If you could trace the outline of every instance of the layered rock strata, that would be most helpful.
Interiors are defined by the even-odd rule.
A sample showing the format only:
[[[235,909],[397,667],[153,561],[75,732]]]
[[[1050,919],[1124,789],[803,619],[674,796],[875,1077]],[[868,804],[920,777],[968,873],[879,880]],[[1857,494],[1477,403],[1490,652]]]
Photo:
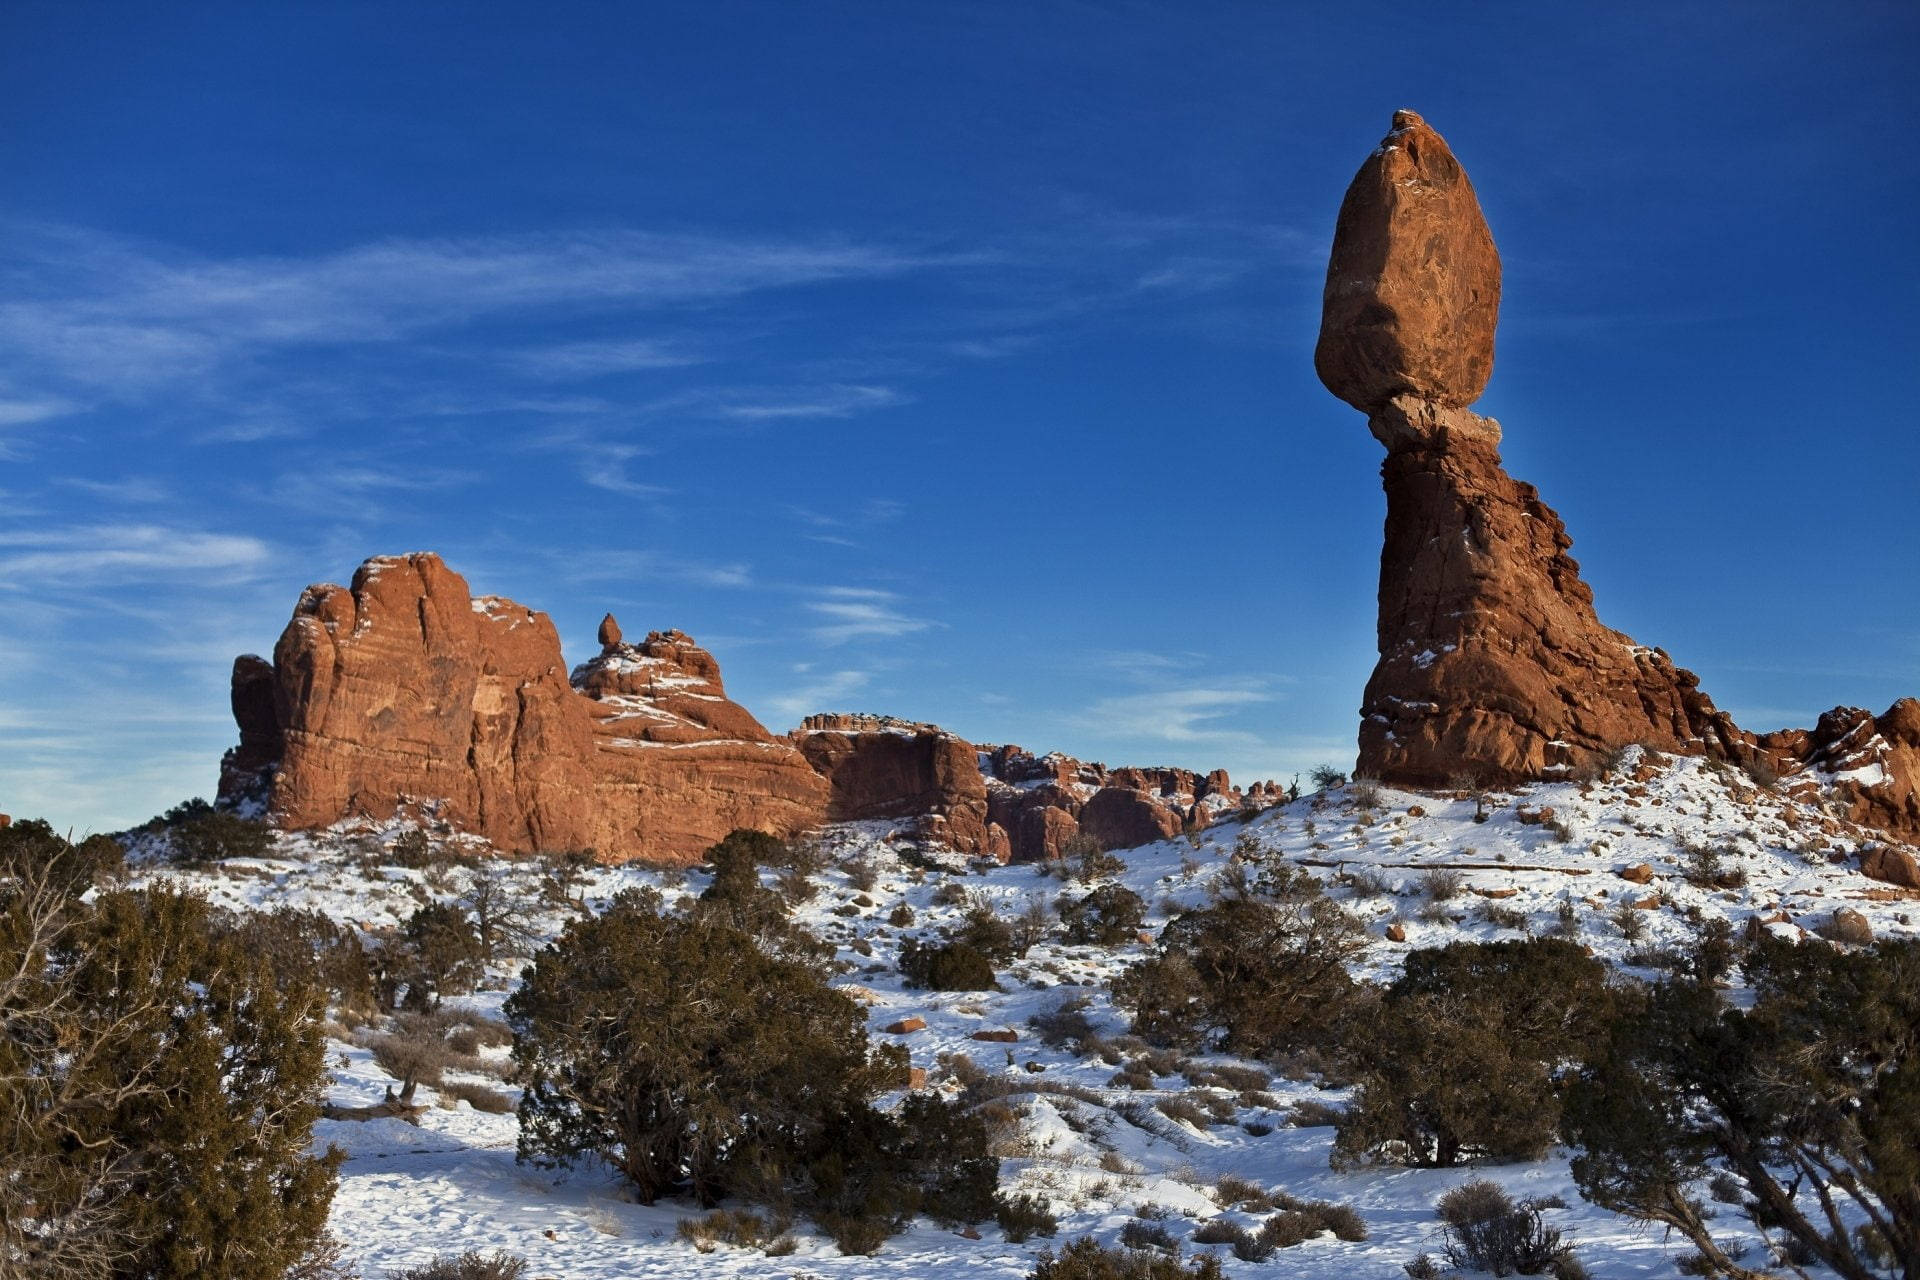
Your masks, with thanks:
[[[1499,459],[1500,424],[1469,411],[1490,377],[1501,281],[1499,259],[1471,183],[1444,140],[1415,113],[1403,111],[1354,179],[1340,209],[1326,282],[1315,369],[1330,392],[1367,414],[1370,431],[1389,451],[1381,471],[1388,504],[1379,591],[1379,660],[1363,696],[1358,773],[1406,786],[1495,784],[1568,775],[1629,743],[1758,765],[1787,776],[1790,788],[1837,803],[1851,818],[1907,835],[1920,833],[1920,705],[1905,699],[1880,718],[1849,707],[1829,712],[1815,729],[1756,736],[1742,730],[1666,655],[1600,623],[1561,520],[1532,486],[1509,477]]]
[[[556,629],[546,615],[498,597],[472,598],[465,580],[430,553],[367,560],[348,587],[326,584],[306,589],[276,647],[272,664],[248,655],[235,661],[233,701],[242,741],[223,762],[221,797],[228,804],[255,802],[288,829],[324,826],[349,816],[431,815],[513,851],[593,849],[610,858],[686,862],[735,826],[790,832],[814,823],[825,803],[827,785],[790,743],[775,737],[725,695],[713,657],[679,632],[654,635],[635,647],[603,624],[604,651],[568,678]]]
[[[345,818],[432,817],[512,851],[591,849],[606,859],[688,863],[735,827],[791,833],[828,821],[894,819],[918,837],[967,853],[1005,859],[1057,857],[1081,837],[1104,848],[1135,844],[1190,828],[1242,800],[1223,772],[1204,776],[1178,770],[1112,770],[1059,756],[1033,757],[1016,747],[980,748],[934,726],[869,716],[815,716],[793,735],[775,736],[727,694],[714,656],[681,631],[654,632],[631,644],[611,614],[599,626],[600,653],[568,673],[551,619],[499,596],[472,597],[466,582],[433,554],[369,559],[347,587],[321,583],[304,591],[270,661],[247,654],[233,664],[232,704],[241,739],[223,760],[219,795],[228,806],[261,812],[286,829],[322,827]]]
[[[1248,802],[1223,770],[1204,775],[1180,769],[1109,768],[1056,753],[1037,757],[1015,745],[974,745],[934,725],[870,715],[825,714],[808,717],[792,737],[832,786],[828,820],[910,819],[920,836],[964,852],[1002,860],[1039,861],[1058,857],[1076,847],[1124,848],[1203,828],[1215,817]],[[1278,789],[1256,783],[1262,797]]]

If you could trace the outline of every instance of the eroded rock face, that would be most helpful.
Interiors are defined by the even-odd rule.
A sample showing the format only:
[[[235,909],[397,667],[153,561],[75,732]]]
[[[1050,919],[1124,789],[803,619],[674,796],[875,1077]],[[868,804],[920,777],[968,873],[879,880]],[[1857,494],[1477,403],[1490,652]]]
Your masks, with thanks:
[[[724,698],[711,657],[676,632],[627,647],[615,635],[601,657],[583,667],[580,692],[569,683],[557,634],[548,616],[498,597],[471,598],[466,582],[433,554],[367,560],[348,587],[321,584],[305,591],[268,664],[254,657],[236,662],[234,703],[243,738],[223,769],[221,797],[231,804],[251,787],[279,825],[317,828],[347,817],[426,812],[514,851],[593,848],[605,858],[687,862],[735,826],[787,832],[812,824],[824,805],[826,785],[798,753]]]
[[[1478,398],[1491,375],[1501,282],[1500,262],[1471,183],[1444,140],[1414,112],[1396,111],[1391,130],[1351,182],[1340,210],[1323,298],[1323,320],[1314,360],[1320,378],[1334,394],[1368,414],[1402,394],[1443,407],[1465,407]]]
[[[1879,828],[1911,840],[1920,840],[1920,699],[1902,698],[1880,716],[1858,707],[1837,707],[1823,714],[1812,730],[1786,730],[1759,736],[1755,741],[1761,759],[1782,778],[1783,788],[1801,798],[1825,800],[1845,820]]]
[[[938,726],[883,717],[833,714],[809,716],[791,736],[805,757],[831,786],[826,820],[914,819],[921,835],[961,852],[1007,861],[1012,852],[1005,830],[987,822],[987,790],[975,747]]]
[[[322,827],[348,817],[432,816],[514,851],[594,850],[605,859],[688,863],[730,831],[743,826],[787,835],[826,821],[888,819],[921,839],[1000,860],[1059,856],[1082,831],[1104,848],[1161,838],[1240,802],[1225,773],[1120,769],[1006,748],[979,748],[935,726],[872,716],[816,716],[791,735],[777,737],[726,694],[717,660],[684,632],[658,630],[631,644],[611,614],[600,625],[601,653],[568,673],[549,617],[499,597],[472,598],[466,582],[431,553],[367,560],[348,587],[324,584],[305,590],[270,662],[248,654],[235,662],[231,699],[241,741],[223,760],[219,797],[226,805],[262,812],[284,828]]]
[[[1907,836],[1920,835],[1920,702],[1904,699],[1879,718],[1854,707],[1829,711],[1815,728],[1756,736],[1742,730],[1667,656],[1601,624],[1561,520],[1532,487],[1507,475],[1498,452],[1500,425],[1469,410],[1491,374],[1500,277],[1498,257],[1467,176],[1438,133],[1403,111],[1346,193],[1334,239],[1315,366],[1330,391],[1368,414],[1369,429],[1389,450],[1382,468],[1387,508],[1379,597],[1379,661],[1364,693],[1357,773],[1408,786],[1490,785],[1567,776],[1632,743],[1767,768],[1796,795],[1828,801],[1847,819]]]
[[[868,715],[829,714],[809,717],[791,737],[832,785],[831,820],[900,819],[915,821],[917,834],[963,852],[1008,860],[1039,861],[1060,857],[1083,839],[1102,849],[1130,847],[1205,826],[1215,813],[1237,809],[1244,801],[1224,770],[1204,775],[1177,769],[1108,768],[1057,753],[1037,757],[1016,746],[975,746],[934,725]]]
[[[1368,414],[1370,430],[1390,451],[1382,469],[1388,505],[1380,584],[1379,661],[1363,697],[1359,773],[1406,785],[1440,787],[1466,779],[1488,784],[1556,775],[1621,745],[1642,741],[1673,751],[1729,753],[1740,732],[1661,651],[1642,647],[1600,623],[1562,523],[1531,486],[1514,481],[1500,464],[1498,424],[1468,411],[1491,375],[1500,278],[1499,259],[1467,175],[1441,137],[1412,112],[1399,112],[1387,137],[1362,167],[1343,202],[1330,263],[1316,367],[1329,390]]]
[[[1445,431],[1390,451],[1382,472],[1389,505],[1381,569],[1378,639],[1381,656],[1363,695],[1359,773],[1410,786],[1443,787],[1466,780],[1486,784],[1564,775],[1627,743],[1647,743],[1664,750],[1740,758],[1742,733],[1664,652],[1642,646],[1599,622],[1561,521],[1533,488],[1507,475],[1490,439]]]

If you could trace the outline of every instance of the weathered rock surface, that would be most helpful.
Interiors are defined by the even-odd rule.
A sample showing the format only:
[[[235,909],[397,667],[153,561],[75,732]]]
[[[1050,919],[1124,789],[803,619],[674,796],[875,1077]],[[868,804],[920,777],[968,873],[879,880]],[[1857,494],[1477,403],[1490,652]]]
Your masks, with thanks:
[[[1500,425],[1467,409],[1485,387],[1492,368],[1500,263],[1470,182],[1445,142],[1415,114],[1405,111],[1357,174],[1342,204],[1329,267],[1315,367],[1331,392],[1368,414],[1370,430],[1389,450],[1382,468],[1387,508],[1379,594],[1379,661],[1364,692],[1357,773],[1408,786],[1490,785],[1567,776],[1630,744],[1767,766],[1801,794],[1819,792],[1853,821],[1920,835],[1920,703],[1905,699],[1879,719],[1852,707],[1829,712],[1815,729],[1756,736],[1741,730],[1663,650],[1640,645],[1600,622],[1560,519],[1532,487],[1507,475],[1498,452]]]
[[[557,633],[547,616],[498,597],[471,598],[467,583],[431,553],[367,560],[348,587],[325,584],[306,589],[269,662],[249,654],[235,662],[231,701],[241,740],[224,759],[219,794],[226,805],[257,809],[285,828],[319,827],[350,817],[431,816],[517,852],[591,848],[609,860],[689,862],[735,827],[790,833],[830,820],[899,820],[916,837],[996,859],[1056,857],[1081,835],[1105,848],[1171,835],[1241,801],[1224,772],[1120,769],[1006,748],[979,748],[935,726],[870,716],[817,716],[793,734],[777,737],[727,695],[715,657],[681,631],[656,631],[631,644],[611,614],[599,626],[601,653],[567,674]]]
[[[1337,397],[1370,414],[1397,396],[1407,395],[1444,407],[1464,407],[1478,398],[1491,375],[1501,282],[1500,262],[1472,185],[1444,140],[1413,111],[1395,112],[1391,130],[1361,168],[1348,189],[1339,214],[1323,299],[1323,321],[1314,359],[1320,378]]]
[[[831,786],[826,820],[917,819],[921,835],[964,853],[1008,859],[1011,850],[1005,831],[988,823],[987,789],[974,746],[934,725],[877,717],[850,715],[809,716],[792,736],[804,756]]]
[[[824,805],[826,785],[791,745],[776,739],[724,695],[712,657],[676,632],[627,647],[613,626],[606,651],[581,669],[579,691],[569,683],[557,633],[547,616],[498,597],[471,598],[466,582],[431,553],[368,560],[348,588],[329,584],[308,588],[276,647],[272,665],[248,656],[235,663],[234,708],[242,739],[223,765],[221,797],[229,803],[255,796],[283,827],[316,827],[357,815],[429,814],[514,851],[592,848],[609,858],[687,862],[735,826],[788,832],[813,823]]]
[[[1903,697],[1879,717],[1860,707],[1837,707],[1823,714],[1812,730],[1784,730],[1754,738],[1757,751],[1791,794],[1825,800],[1846,820],[1882,829],[1909,839],[1920,839],[1920,700]]]
[[[1059,857],[1080,841],[1105,849],[1133,846],[1204,826],[1216,812],[1235,810],[1246,801],[1223,770],[1203,775],[1178,769],[1109,768],[1056,753],[1037,757],[1017,746],[975,746],[936,726],[879,716],[828,714],[809,717],[791,737],[833,787],[828,812],[830,820],[913,819],[917,834],[963,852],[1007,860],[1036,861]],[[1252,789],[1277,801],[1280,788],[1263,782]]]
[[[1465,780],[1486,784],[1564,775],[1626,744],[1645,743],[1663,750],[1740,758],[1742,733],[1663,651],[1642,646],[1599,621],[1563,524],[1533,488],[1507,475],[1491,438],[1445,430],[1393,447],[1382,468],[1388,508],[1380,581],[1379,661],[1363,695],[1359,773],[1397,783],[1437,788]]]

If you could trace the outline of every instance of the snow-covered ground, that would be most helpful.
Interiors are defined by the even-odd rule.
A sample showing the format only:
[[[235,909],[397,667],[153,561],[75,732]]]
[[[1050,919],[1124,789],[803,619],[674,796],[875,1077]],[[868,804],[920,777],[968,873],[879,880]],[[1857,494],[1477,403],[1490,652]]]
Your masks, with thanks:
[[[944,872],[905,860],[886,823],[831,827],[819,836],[832,858],[795,918],[837,945],[844,989],[869,1005],[873,1037],[905,1043],[932,1087],[956,1090],[950,1054],[1005,1080],[1020,1128],[1003,1149],[1002,1187],[1042,1195],[1061,1219],[1058,1239],[1011,1243],[989,1222],[972,1238],[922,1222],[871,1257],[845,1257],[802,1224],[792,1256],[721,1247],[703,1257],[674,1232],[693,1204],[635,1205],[601,1168],[556,1175],[515,1163],[516,1120],[421,1090],[431,1105],[419,1120],[321,1121],[315,1140],[346,1151],[331,1225],[366,1276],[474,1247],[525,1255],[535,1278],[725,1275],[780,1277],[1025,1277],[1042,1247],[1088,1233],[1112,1244],[1129,1220],[1153,1218],[1191,1252],[1211,1248],[1233,1276],[1398,1278],[1407,1259],[1439,1245],[1433,1202],[1453,1185],[1488,1176],[1520,1196],[1559,1196],[1567,1206],[1547,1212],[1595,1277],[1673,1277],[1684,1246],[1580,1201],[1561,1152],[1535,1163],[1448,1170],[1371,1169],[1340,1174],[1329,1167],[1331,1127],[1295,1124],[1295,1103],[1340,1104],[1345,1095],[1298,1079],[1203,1090],[1226,1119],[1201,1129],[1169,1119],[1151,1104],[1197,1090],[1182,1074],[1159,1076],[1152,1091],[1114,1083],[1114,1063],[1046,1047],[1027,1019],[1075,1001],[1108,1039],[1127,1032],[1106,984],[1149,946],[1068,946],[1055,934],[1005,970],[995,992],[934,993],[903,989],[895,966],[902,941],[958,922],[970,901],[990,901],[1008,918],[1070,889],[1028,866],[952,863]],[[1822,926],[1837,907],[1859,910],[1878,936],[1912,933],[1920,899],[1859,876],[1850,855],[1873,837],[1758,787],[1740,774],[1686,758],[1650,767],[1631,757],[1620,774],[1596,784],[1541,784],[1477,799],[1354,787],[1334,789],[1184,838],[1121,852],[1121,881],[1149,903],[1148,933],[1206,893],[1230,861],[1284,859],[1308,866],[1378,939],[1357,970],[1386,979],[1409,948],[1566,929],[1608,961],[1627,968],[1691,936],[1688,914],[1792,932]],[[153,868],[233,908],[311,907],[374,934],[394,928],[424,901],[454,899],[482,874],[531,893],[544,872],[537,863],[500,859],[436,872],[377,866],[366,855],[393,831],[367,828],[279,837],[274,858],[237,860],[199,873]],[[1201,1222],[1220,1216],[1257,1228],[1259,1218],[1220,1206],[1213,1186],[1223,1174],[1358,1210],[1370,1233],[1362,1243],[1321,1235],[1255,1264],[1188,1239]],[[589,908],[630,884],[656,885],[671,899],[706,887],[704,874],[599,867],[574,886]],[[392,1082],[351,1037],[334,1041],[333,1102],[375,1103]],[[1699,888],[1684,879],[1689,847],[1721,850],[1723,869],[1745,873],[1738,888]],[[493,1015],[516,980],[517,960],[497,967],[482,992],[454,1003]],[[1459,870],[1458,893],[1435,902],[1427,874],[1435,867]],[[1186,1074],[1253,1063],[1205,1054],[1182,1064]],[[1615,920],[1627,902],[1646,936],[1631,943]],[[568,908],[548,907],[538,920],[542,935],[557,933]],[[1718,1224],[1733,1239],[1752,1235],[1732,1210]],[[908,1016],[926,1028],[894,1037],[880,1030]],[[974,1041],[975,1031],[1014,1030],[1015,1043]],[[1639,863],[1652,869],[1646,885],[1616,874]],[[456,1073],[448,1079],[484,1082],[512,1097],[500,1080]],[[888,923],[901,903],[915,913],[909,926]],[[1384,937],[1397,921],[1406,941]]]

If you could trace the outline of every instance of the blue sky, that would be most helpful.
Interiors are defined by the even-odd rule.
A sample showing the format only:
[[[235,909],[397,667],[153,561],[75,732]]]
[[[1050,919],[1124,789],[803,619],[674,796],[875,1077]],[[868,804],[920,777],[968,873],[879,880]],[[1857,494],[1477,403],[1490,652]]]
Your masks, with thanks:
[[[1479,409],[1503,420],[1506,462],[1564,514],[1604,618],[1696,670],[1719,703],[1761,730],[1920,692],[1920,457],[1910,385],[1920,362],[1916,120],[1920,14],[1911,4],[1345,6],[1241,3],[82,5],[0,5],[0,810],[108,830],[210,789],[231,729],[224,686],[234,653],[269,650],[300,589],[379,553],[437,549],[475,585],[551,612],[577,662],[609,607],[630,633],[678,625],[717,651],[731,691],[776,730],[817,709],[872,710],[937,721],[969,736],[1119,762],[1227,766],[1242,780],[1351,761],[1359,692],[1374,659],[1380,449],[1310,367],[1326,248],[1345,183],[1403,105],[1444,132],[1476,181],[1507,268],[1497,370]]]

